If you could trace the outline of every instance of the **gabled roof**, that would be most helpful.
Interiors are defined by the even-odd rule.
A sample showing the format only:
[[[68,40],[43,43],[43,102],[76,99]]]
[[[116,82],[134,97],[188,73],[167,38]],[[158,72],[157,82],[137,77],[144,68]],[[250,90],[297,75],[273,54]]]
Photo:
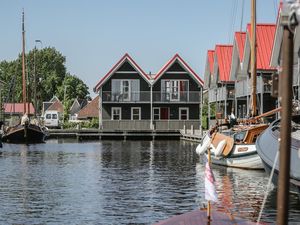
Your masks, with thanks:
[[[270,67],[270,63],[272,51],[273,44],[275,36],[276,26],[275,24],[257,24],[256,29],[256,37],[257,55],[256,59],[257,63],[257,70],[270,70],[275,69]],[[247,26],[247,38],[248,42],[250,42],[251,34],[251,26],[249,23]],[[246,48],[244,54],[250,55],[250,48]],[[249,63],[246,62],[245,66],[248,67]]]
[[[216,45],[215,52],[215,59],[214,64],[217,66],[218,70],[214,70],[214,76],[217,76],[217,71],[219,75],[219,79],[217,79],[218,81],[225,82],[230,80],[230,72],[232,59],[232,55],[233,45]]]
[[[207,53],[205,69],[204,76],[204,88],[207,89],[211,86],[210,85],[212,78],[211,76],[213,75],[214,59],[214,55],[215,51],[213,50],[208,50]]]
[[[127,52],[109,71],[97,84],[94,88],[94,92],[98,92],[101,86],[117,71],[125,62],[129,62],[132,67],[144,78],[146,82],[150,83],[149,78],[149,77],[138,65],[130,56]]]
[[[246,38],[246,32],[235,32],[233,45],[232,58],[230,73],[230,78],[228,78],[232,81],[239,80],[242,74],[241,71],[242,70],[241,66],[241,62],[243,61]]]
[[[79,119],[83,119],[90,118],[99,117],[99,95],[97,95],[94,99],[79,111],[78,114],[77,118]]]
[[[237,46],[239,54],[240,61],[242,61],[243,60],[244,50],[246,38],[246,32],[235,32],[235,39]]]
[[[54,101],[52,105],[48,107],[47,111],[54,110],[59,111],[57,112],[63,113],[63,106],[61,102],[59,101]]]
[[[183,68],[183,69],[187,71],[199,85],[203,86],[204,82],[203,81],[191,68],[179,55],[180,54],[175,54],[159,71],[156,75],[154,79],[154,81],[153,85],[174,63],[178,62]]]
[[[4,113],[8,114],[9,113],[24,114],[24,104],[22,103],[4,103]],[[30,114],[34,114],[35,110],[32,103],[29,104]],[[26,111],[28,107],[28,103],[26,103]]]

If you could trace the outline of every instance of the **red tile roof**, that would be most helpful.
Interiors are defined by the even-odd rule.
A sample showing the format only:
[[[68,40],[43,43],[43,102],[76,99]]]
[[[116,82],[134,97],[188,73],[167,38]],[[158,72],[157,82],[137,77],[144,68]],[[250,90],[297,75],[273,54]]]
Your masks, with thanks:
[[[63,105],[60,101],[56,101],[46,109],[48,110],[46,111],[51,110],[55,110],[61,113],[63,113]]]
[[[22,103],[4,103],[4,113],[11,113],[24,114],[24,104]],[[34,114],[35,110],[32,103],[31,102],[29,106],[30,112],[30,114]],[[28,107],[28,103],[26,103],[26,111]]]
[[[213,50],[208,50],[207,55],[209,65],[210,73],[213,74],[214,62],[214,55],[215,51]]]
[[[229,81],[230,79],[230,70],[231,66],[232,58],[233,45],[216,45],[215,53],[217,58],[217,61],[219,69],[219,80],[222,81]]]
[[[260,70],[268,70],[273,69],[270,67],[270,63],[271,57],[273,44],[275,36],[276,26],[275,24],[257,24],[256,29],[257,50],[257,69]],[[250,36],[248,37],[251,37],[251,27],[249,23],[247,26],[247,30]]]
[[[157,81],[168,69],[174,63],[178,60],[184,68],[185,69],[203,86],[204,82],[203,81],[185,61],[181,58],[179,54],[175,54],[159,71],[155,77],[154,80]]]
[[[78,119],[95,118],[95,117],[98,118],[99,116],[99,95],[96,97],[89,103],[78,112],[78,116],[77,117]]]
[[[240,61],[242,62],[244,54],[244,50],[246,38],[246,32],[235,32],[235,38],[237,45],[239,53]]]
[[[111,75],[127,60],[128,60],[137,71],[138,72],[142,75],[147,82],[149,82],[150,78],[149,77],[138,65],[130,56],[127,52],[109,71],[97,84],[94,88],[94,91],[98,92],[100,88]]]

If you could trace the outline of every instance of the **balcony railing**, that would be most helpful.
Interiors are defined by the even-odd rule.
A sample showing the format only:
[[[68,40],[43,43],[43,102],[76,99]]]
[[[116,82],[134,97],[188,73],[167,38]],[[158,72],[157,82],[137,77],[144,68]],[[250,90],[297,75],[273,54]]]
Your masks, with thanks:
[[[251,90],[252,92],[251,86],[251,82],[253,82],[249,79],[250,80],[245,80],[236,82],[235,91],[236,89],[236,97],[241,97],[249,95],[251,95]],[[270,93],[271,91],[271,80],[269,79],[265,79],[265,80],[260,76],[258,76],[257,79],[256,93],[258,94],[265,93]]]
[[[189,91],[191,92],[184,91],[186,92],[180,91],[182,92],[172,92],[174,93],[168,92],[153,92],[153,102],[161,102],[165,103],[170,102],[172,103],[177,102],[200,102],[200,91]]]
[[[220,101],[230,100],[234,99],[234,89],[224,86],[216,89],[213,89],[209,90],[209,102],[213,102]]]
[[[103,92],[102,93],[102,101],[105,102],[149,102],[150,104],[151,97],[150,99],[151,94],[152,93],[148,91],[134,92],[125,93],[115,92],[111,92],[105,91]],[[153,102],[160,102],[164,103],[171,102],[171,103],[178,102],[200,102],[200,91],[196,91],[194,92],[178,92],[174,93],[166,92],[153,92]]]
[[[116,131],[136,131],[151,130],[151,120],[104,120],[102,124],[103,130]],[[198,120],[154,120],[153,123],[153,129],[156,130],[167,130],[178,131],[185,128],[190,129],[192,125],[194,129],[199,129],[200,125],[200,121]]]
[[[149,91],[133,92],[126,93],[114,92],[113,92],[106,91],[102,92],[102,101],[105,102],[150,102],[150,93]]]

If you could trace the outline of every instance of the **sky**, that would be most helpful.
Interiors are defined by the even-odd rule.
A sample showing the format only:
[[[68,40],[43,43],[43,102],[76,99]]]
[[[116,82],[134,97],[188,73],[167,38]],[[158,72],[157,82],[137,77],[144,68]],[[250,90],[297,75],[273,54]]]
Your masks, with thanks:
[[[250,23],[250,0],[244,0],[244,8],[242,0],[110,0],[0,0],[0,61],[16,59],[21,50],[21,23],[22,7],[25,12],[26,52],[34,48],[54,47],[66,57],[66,65],[67,71],[83,80],[88,85],[91,96],[96,96],[92,89],[97,83],[125,53],[129,54],[145,72],[155,74],[174,54],[178,53],[202,79],[205,68],[207,50],[214,49],[216,44],[232,44],[234,31],[244,31],[247,23]],[[257,0],[257,23],[275,23],[276,19],[279,0]],[[41,39],[42,43],[34,42]]]

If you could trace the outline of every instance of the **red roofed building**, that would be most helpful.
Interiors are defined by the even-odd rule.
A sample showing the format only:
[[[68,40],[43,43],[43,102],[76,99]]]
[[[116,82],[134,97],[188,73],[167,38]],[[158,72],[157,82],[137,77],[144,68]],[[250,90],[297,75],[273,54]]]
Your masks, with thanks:
[[[276,29],[276,24],[256,24],[256,64],[257,72],[256,76],[257,82],[257,86],[256,90],[257,96],[257,109],[259,110],[259,114],[269,111],[276,108],[276,99],[271,96],[271,75],[276,71],[275,67],[271,67],[270,64]],[[250,24],[247,25],[246,40],[244,50],[244,54],[241,66],[241,69],[237,75],[237,80],[235,88],[236,92],[236,111],[238,117],[243,118],[250,114],[251,108],[250,110],[251,100],[250,98],[252,90],[252,81],[250,67],[250,61],[251,51],[250,46],[251,32],[251,28]]]
[[[22,103],[4,103],[4,114],[9,115],[14,115],[23,116],[24,114],[24,104]],[[30,103],[29,106],[29,111],[30,111],[29,115],[34,115],[35,111],[34,107],[32,103]],[[26,110],[28,110],[28,103],[26,103]]]
[[[230,74],[232,62],[233,45],[216,45],[215,49],[214,60],[213,72],[212,79],[209,92],[209,103],[216,102],[218,106],[216,110],[219,117],[225,118],[230,113],[233,106],[234,100],[234,81],[230,80]]]
[[[99,96],[97,96],[90,102],[86,105],[80,110],[78,112],[77,119],[81,119],[79,120],[86,119],[99,118],[99,109],[100,111],[99,104]]]
[[[208,50],[206,60],[204,76],[204,89],[209,89],[210,87],[213,74],[214,60],[214,55],[215,51],[213,50]]]

